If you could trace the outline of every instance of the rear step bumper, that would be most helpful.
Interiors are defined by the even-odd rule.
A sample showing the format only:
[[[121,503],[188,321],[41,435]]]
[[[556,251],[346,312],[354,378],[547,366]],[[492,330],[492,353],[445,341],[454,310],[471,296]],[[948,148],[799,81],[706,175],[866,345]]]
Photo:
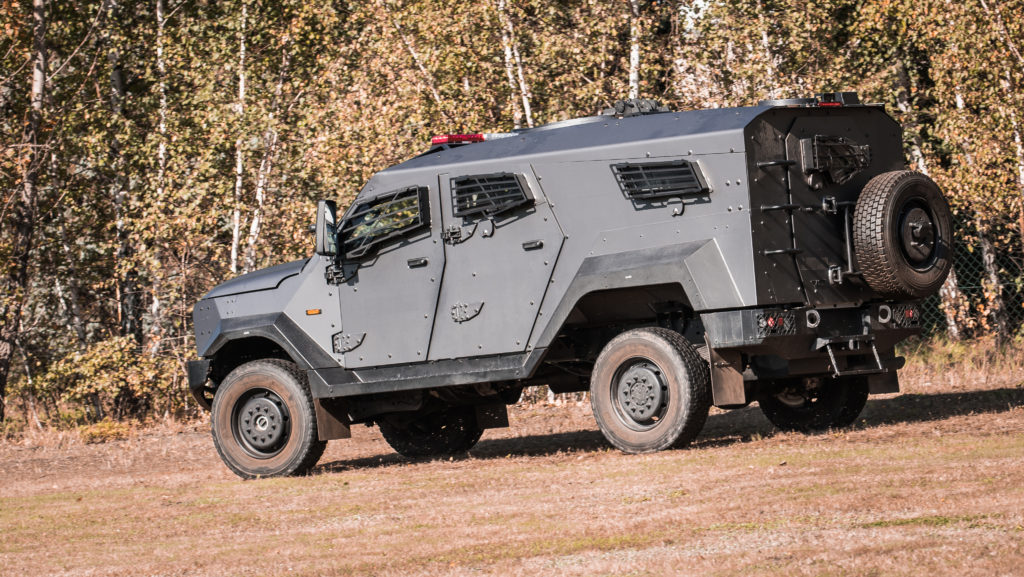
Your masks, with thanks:
[[[868,376],[872,393],[894,392],[899,390],[895,372],[903,366],[905,359],[895,356],[895,345],[900,341],[921,331],[920,308],[914,303],[877,303],[858,307],[818,309],[808,307],[747,309],[701,314],[710,353],[714,399],[717,406],[739,406],[748,402],[747,393],[755,381],[768,381],[801,376]]]

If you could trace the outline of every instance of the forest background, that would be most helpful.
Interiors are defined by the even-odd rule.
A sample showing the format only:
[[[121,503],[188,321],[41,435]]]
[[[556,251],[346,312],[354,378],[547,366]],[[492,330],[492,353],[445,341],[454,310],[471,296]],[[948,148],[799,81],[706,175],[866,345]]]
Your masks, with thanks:
[[[100,420],[189,415],[197,410],[184,385],[184,362],[194,354],[190,308],[210,287],[234,275],[309,255],[315,200],[330,197],[346,207],[371,173],[425,150],[432,134],[505,131],[594,113],[623,97],[655,98],[676,109],[753,105],[760,99],[810,95],[826,90],[856,90],[864,101],[881,102],[903,125],[908,166],[932,176],[949,195],[959,225],[958,265],[933,305],[933,332],[948,340],[981,339],[998,346],[1016,341],[1021,330],[1024,251],[1024,95],[1024,0],[696,0],[680,2],[639,0],[383,0],[318,2],[247,0],[96,0],[90,1],[0,0],[0,420],[10,414],[6,428],[73,425]]]

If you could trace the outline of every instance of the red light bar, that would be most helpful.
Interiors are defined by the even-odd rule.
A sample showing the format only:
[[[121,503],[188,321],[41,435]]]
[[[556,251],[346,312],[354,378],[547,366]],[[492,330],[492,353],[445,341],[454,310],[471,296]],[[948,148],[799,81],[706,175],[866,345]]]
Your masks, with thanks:
[[[835,101],[822,101],[817,104],[817,106],[822,107],[842,107],[844,103]]]
[[[478,134],[448,134],[433,136],[431,140],[432,145],[439,145],[483,142],[485,139],[485,135],[477,133]]]

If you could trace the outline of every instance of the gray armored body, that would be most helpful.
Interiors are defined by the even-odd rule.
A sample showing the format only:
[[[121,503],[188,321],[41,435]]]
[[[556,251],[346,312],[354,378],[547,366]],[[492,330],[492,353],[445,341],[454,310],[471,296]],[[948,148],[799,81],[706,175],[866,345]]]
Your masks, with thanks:
[[[756,401],[770,420],[781,429],[808,430],[851,425],[872,393],[898,392],[896,343],[919,330],[918,300],[937,291],[951,267],[951,225],[948,204],[935,184],[922,174],[904,170],[901,129],[880,105],[861,105],[853,93],[830,93],[813,98],[762,102],[758,107],[671,112],[649,101],[626,101],[598,115],[500,135],[449,135],[435,139],[431,150],[373,176],[340,220],[331,201],[318,203],[314,256],[239,277],[212,289],[194,308],[198,359],[189,363],[189,388],[211,412],[214,442],[227,466],[243,477],[297,474],[313,467],[329,439],[345,438],[352,423],[375,423],[394,449],[411,458],[467,451],[486,428],[507,426],[506,404],[515,403],[524,387],[544,384],[557,392],[589,390],[597,424],[611,444],[626,452],[648,452],[686,444],[700,432],[711,405],[734,409]]]

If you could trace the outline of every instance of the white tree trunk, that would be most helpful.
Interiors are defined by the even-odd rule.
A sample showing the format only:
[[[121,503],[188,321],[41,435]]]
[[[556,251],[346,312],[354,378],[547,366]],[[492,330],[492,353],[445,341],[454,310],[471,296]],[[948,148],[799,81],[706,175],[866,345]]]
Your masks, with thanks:
[[[284,83],[289,77],[290,59],[290,38],[286,35],[282,44],[282,56],[278,82],[275,88],[274,97],[269,117],[270,126],[264,131],[263,140],[264,148],[257,174],[254,209],[246,247],[244,272],[250,272],[256,268],[256,248],[262,228],[267,187],[269,179],[276,157],[279,140],[278,132],[274,125],[278,120],[281,108]]]
[[[628,98],[634,99],[639,97],[640,54],[640,43],[639,0],[629,0],[630,14],[630,48],[628,81],[629,89]]]
[[[949,339],[953,341],[959,341],[962,337],[958,320],[959,307],[962,301],[962,294],[959,289],[956,271],[956,267],[952,267],[946,280],[940,288],[939,292],[940,300],[947,325],[946,332]]]
[[[38,202],[37,184],[44,153],[40,141],[40,133],[46,85],[47,54],[46,35],[46,11],[45,0],[33,0],[32,78],[28,119],[25,123],[22,141],[26,156],[21,161],[21,177],[20,196],[16,198],[10,219],[14,223],[13,242],[8,257],[12,262],[1,281],[0,292],[0,423],[5,419],[7,381],[15,345],[21,333],[21,316],[28,285],[28,274],[31,262],[30,257],[33,245]]]
[[[498,0],[496,5],[501,28],[501,40],[503,44],[506,72],[513,95],[513,111],[515,128],[521,128],[524,115],[527,127],[533,127],[532,108],[531,103],[532,95],[530,87],[526,79],[522,59],[518,48],[518,44],[512,19],[508,12],[505,0]],[[518,90],[522,108],[522,114],[515,100],[515,94]]]
[[[769,20],[761,0],[758,0],[757,4],[758,16],[761,29],[761,47],[764,54],[766,73],[766,80],[765,84],[768,88],[768,94],[771,99],[777,98],[777,90],[778,82],[776,78],[776,68],[775,57],[772,53],[768,25]]]
[[[156,0],[156,62],[158,74],[158,92],[159,96],[158,117],[157,180],[156,194],[158,201],[163,201],[166,193],[167,140],[167,79],[166,60],[164,56],[164,35],[166,20],[164,0]],[[159,281],[155,277],[151,289],[152,299],[150,311],[152,318],[152,334],[153,338],[149,346],[150,353],[155,354],[159,351],[163,332],[163,312],[161,308]]]
[[[423,63],[411,40],[406,35],[404,30],[392,13],[384,0],[378,0],[376,4],[387,13],[393,27],[398,35],[400,40],[420,72],[430,91],[433,99],[444,115],[444,111],[440,94],[436,87],[436,80]]]
[[[513,128],[518,129],[522,128],[522,120],[523,114],[517,96],[519,89],[515,75],[515,66],[510,35],[509,28],[505,23],[508,18],[505,12],[505,4],[504,0],[497,0],[497,10],[500,23],[500,38],[503,48],[505,69],[511,96],[513,117]]]
[[[987,282],[983,282],[986,290],[985,297],[988,303],[989,314],[995,326],[997,340],[1001,343],[1004,338],[1008,336],[1008,321],[1006,317],[1006,309],[1001,290],[1002,286],[995,260],[995,250],[988,237],[986,224],[979,213],[975,211],[974,219],[981,250],[983,267],[986,273]],[[965,135],[960,143],[965,156],[965,162],[969,170],[974,171],[975,167],[970,138]],[[957,109],[962,112],[965,108],[965,102],[959,86],[954,86],[954,96]]]
[[[534,122],[532,116],[532,108],[531,103],[532,95],[530,87],[526,80],[522,61],[512,26],[511,19],[508,23],[512,38],[512,49],[517,71],[517,76],[519,84],[524,114],[527,127],[534,127]]]
[[[903,63],[899,62],[896,69],[899,84],[896,97],[898,109],[910,119],[904,123],[904,128],[913,131],[910,146],[910,154],[914,168],[925,175],[930,176],[925,157],[922,150],[922,142],[916,131],[918,125],[916,114],[910,102],[911,85],[909,76]]]
[[[164,34],[166,19],[164,11],[164,0],[156,0],[157,33],[156,38],[156,62],[158,73],[159,113],[158,128],[159,139],[157,153],[158,164],[157,169],[157,196],[162,199],[165,192],[165,184],[167,151],[166,147],[167,135],[167,96],[166,73],[166,62],[164,56]]]
[[[1019,212],[1019,222],[1018,224],[1022,243],[1024,243],[1024,143],[1022,143],[1021,130],[1017,120],[1016,113],[1011,107],[1009,113],[1016,155],[1017,171],[1017,181],[1021,206]]]
[[[243,138],[245,95],[245,67],[247,7],[243,2],[239,38],[238,87],[238,96],[236,104],[236,112],[240,122],[239,134],[236,140],[235,184],[234,188],[232,222],[232,239],[230,260],[231,272],[235,274],[239,273],[239,250],[241,222],[241,207],[243,188],[244,165]]]

